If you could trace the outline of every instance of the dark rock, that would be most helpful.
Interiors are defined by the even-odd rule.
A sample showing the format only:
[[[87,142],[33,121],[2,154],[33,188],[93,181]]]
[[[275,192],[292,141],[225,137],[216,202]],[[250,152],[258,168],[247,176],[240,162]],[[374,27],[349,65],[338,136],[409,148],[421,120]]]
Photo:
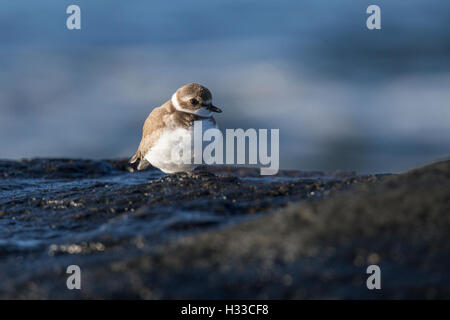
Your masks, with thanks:
[[[275,177],[260,177],[255,169],[216,167],[204,168],[189,174],[165,175],[154,169],[137,173],[123,160],[40,160],[0,161],[0,298],[449,298],[450,218],[450,161],[442,162],[399,175],[358,175],[354,173],[334,173],[283,171]],[[80,265],[82,272],[82,290],[67,290],[65,269],[72,264]],[[368,290],[365,285],[368,264],[380,265],[382,273],[382,290]]]

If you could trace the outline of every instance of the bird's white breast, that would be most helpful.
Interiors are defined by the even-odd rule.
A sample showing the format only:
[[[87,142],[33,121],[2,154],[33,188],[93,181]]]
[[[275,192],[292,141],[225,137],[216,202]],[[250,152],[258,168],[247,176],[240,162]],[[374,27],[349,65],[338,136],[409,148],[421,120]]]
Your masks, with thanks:
[[[180,127],[173,129],[164,129],[160,137],[150,149],[145,156],[145,159],[150,162],[154,166],[166,173],[172,173],[186,171],[192,171],[197,165],[194,164],[194,153],[193,142],[194,128],[193,126],[187,129]],[[207,119],[208,120],[201,120],[202,124],[202,137],[204,131],[210,128],[218,128],[211,120]],[[190,152],[184,155],[182,150]]]

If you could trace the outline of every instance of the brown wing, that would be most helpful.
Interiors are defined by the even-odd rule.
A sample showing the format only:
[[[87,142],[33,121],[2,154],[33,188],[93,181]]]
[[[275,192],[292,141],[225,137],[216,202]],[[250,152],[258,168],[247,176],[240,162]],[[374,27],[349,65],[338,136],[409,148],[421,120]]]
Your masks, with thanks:
[[[168,118],[167,111],[164,104],[163,106],[156,108],[150,113],[145,122],[143,126],[142,137],[140,144],[137,151],[134,155],[130,160],[130,163],[135,163],[138,159],[140,162],[137,168],[140,170],[145,169],[149,165],[148,161],[144,158],[146,154],[160,136],[163,130],[166,126],[166,119]]]

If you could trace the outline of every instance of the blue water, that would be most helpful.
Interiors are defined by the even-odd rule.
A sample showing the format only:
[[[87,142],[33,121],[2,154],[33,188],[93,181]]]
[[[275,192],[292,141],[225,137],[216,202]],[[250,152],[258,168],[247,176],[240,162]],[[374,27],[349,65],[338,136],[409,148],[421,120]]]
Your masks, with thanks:
[[[50,1],[3,0],[0,4],[0,158],[45,157],[82,157],[91,158],[130,157],[139,144],[141,124],[149,112],[169,98],[178,87],[187,82],[199,82],[211,89],[216,103],[225,111],[217,119],[221,128],[280,128],[280,167],[306,170],[356,170],[362,172],[397,172],[448,156],[450,152],[450,2],[445,0],[375,1],[382,9],[382,31],[370,31],[365,28],[366,7],[373,2],[344,0],[338,1],[173,1],[167,2],[133,1]],[[65,28],[66,6],[77,3],[82,9],[82,31],[70,31]]]

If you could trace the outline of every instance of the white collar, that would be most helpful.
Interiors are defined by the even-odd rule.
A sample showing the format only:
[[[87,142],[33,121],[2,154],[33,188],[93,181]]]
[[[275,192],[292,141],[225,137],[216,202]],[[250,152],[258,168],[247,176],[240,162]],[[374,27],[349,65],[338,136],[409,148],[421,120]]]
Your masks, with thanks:
[[[192,114],[197,115],[203,117],[210,117],[212,113],[204,108],[203,107],[195,111],[189,110],[182,107],[180,105],[177,100],[176,92],[172,95],[171,100],[171,101],[176,110]]]

